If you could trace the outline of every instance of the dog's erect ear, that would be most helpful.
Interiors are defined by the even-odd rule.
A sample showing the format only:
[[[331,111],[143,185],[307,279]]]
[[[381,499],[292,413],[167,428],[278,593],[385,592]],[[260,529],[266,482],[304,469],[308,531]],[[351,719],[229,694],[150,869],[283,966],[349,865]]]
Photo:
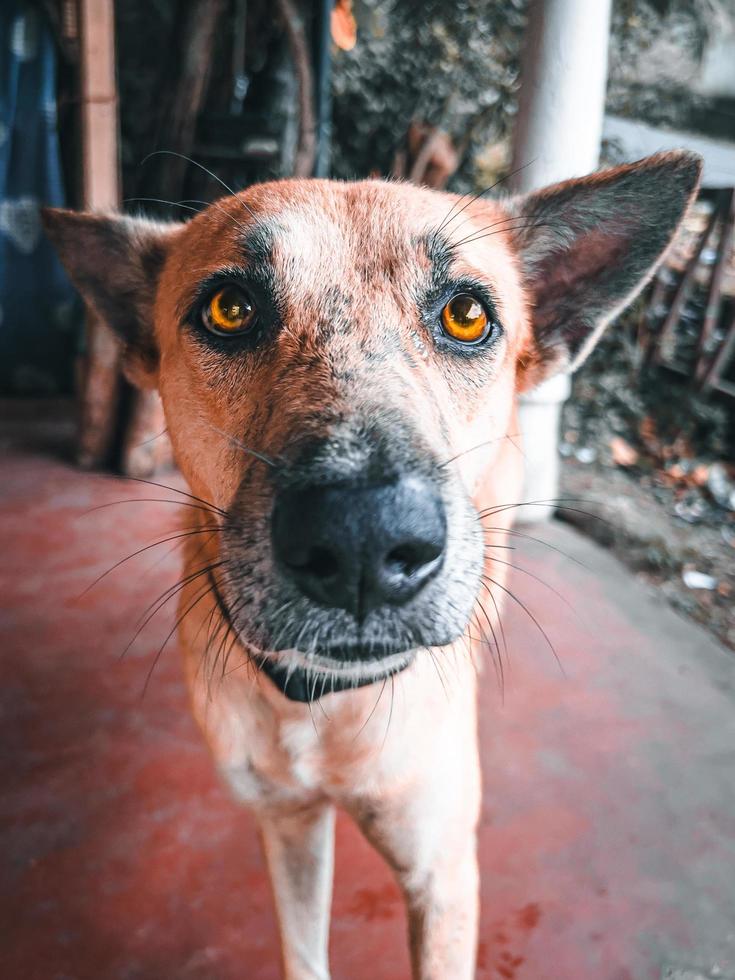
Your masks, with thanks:
[[[509,222],[520,257],[531,308],[535,347],[525,371],[525,386],[531,386],[558,371],[573,369],[585,359],[607,323],[630,302],[652,274],[671,241],[698,186],[702,159],[689,152],[675,151],[656,155],[638,162],[563,183],[509,201],[512,218]]]
[[[42,209],[44,227],[73,283],[85,299],[114,331],[124,346],[124,370],[130,381],[142,387],[156,386],[158,355],[153,326],[153,306],[157,281],[165,259],[169,239],[178,227],[125,216],[80,213],[59,209]]]

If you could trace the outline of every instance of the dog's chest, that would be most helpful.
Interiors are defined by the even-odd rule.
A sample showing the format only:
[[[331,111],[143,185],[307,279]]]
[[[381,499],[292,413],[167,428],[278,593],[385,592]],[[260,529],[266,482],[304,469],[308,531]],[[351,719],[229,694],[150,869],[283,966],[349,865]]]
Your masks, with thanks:
[[[235,671],[211,693],[192,670],[190,677],[193,709],[222,775],[237,799],[257,809],[287,803],[303,803],[325,796],[344,804],[357,799],[384,798],[411,780],[417,771],[431,767],[448,745],[470,745],[475,723],[475,675],[469,658],[452,660],[456,668],[450,697],[438,680],[429,658],[419,659],[401,675],[395,691],[381,696],[380,684],[332,694],[312,706],[287,701],[267,679]],[[462,764],[463,754],[457,751],[457,766]]]
[[[217,738],[213,740],[212,709],[210,705],[209,741],[225,778],[237,798],[253,806],[273,804],[289,800],[303,800],[324,795],[336,798],[370,790],[383,767],[375,741],[365,732],[356,735],[356,726],[340,724],[340,720],[321,714],[321,708],[314,708],[314,717],[301,706],[299,712],[273,713],[268,705],[250,701],[237,707],[231,704],[220,704],[217,721]]]
[[[251,729],[249,737],[241,741],[238,751],[228,753],[219,760],[223,774],[237,798],[250,805],[271,804],[286,800],[320,795],[323,778],[318,749],[305,724],[294,722],[281,727],[277,733]]]

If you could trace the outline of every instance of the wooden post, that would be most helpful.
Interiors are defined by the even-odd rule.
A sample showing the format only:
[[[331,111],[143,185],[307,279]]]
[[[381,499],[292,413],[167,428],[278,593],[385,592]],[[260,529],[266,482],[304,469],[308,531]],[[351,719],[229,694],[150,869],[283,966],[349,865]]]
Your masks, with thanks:
[[[151,193],[174,200],[184,193],[186,173],[189,162],[186,158],[192,153],[198,120],[207,95],[217,31],[222,29],[222,19],[227,7],[225,0],[200,0],[182,7],[183,15],[175,36],[175,56],[171,58],[161,97],[161,114],[159,119],[156,150],[171,151],[181,156],[162,155],[141,170],[139,181],[140,192],[149,197]]]
[[[695,369],[695,380],[702,384],[715,355],[708,349],[721,311],[722,287],[735,233],[735,187],[723,192],[722,224],[716,259],[713,269],[708,291],[704,318],[698,345]]]
[[[701,255],[718,221],[721,217],[722,205],[719,203],[714,206],[706,227],[700,236],[680,278],[670,302],[668,312],[652,337],[650,346],[647,352],[646,363],[654,359],[661,363],[666,363],[666,358],[663,354],[668,346],[674,347],[674,331],[691,286],[694,281]],[[658,275],[664,275],[666,268],[664,264]]]
[[[733,316],[725,337],[703,381],[703,386],[712,388],[735,398],[735,384],[725,379],[724,374],[730,362],[735,356],[735,316]]]
[[[317,149],[313,75],[310,56],[302,20],[299,10],[292,0],[276,0],[276,7],[282,19],[291,53],[298,85],[299,119],[299,137],[293,167],[293,177],[310,177],[313,173]]]
[[[172,58],[158,134],[158,149],[174,152],[180,156],[163,155],[158,157],[156,165],[145,169],[140,176],[140,190],[175,199],[183,194],[189,155],[192,151],[198,119],[206,97],[211,70],[211,61],[216,35],[227,7],[226,0],[204,0],[183,6],[184,14],[177,37],[176,56]],[[165,431],[166,425],[159,394],[154,391],[133,391],[129,400],[120,447],[120,469],[128,476],[140,478],[149,477],[171,464],[171,450]]]
[[[83,200],[85,208],[100,210],[117,208],[119,204],[118,134],[114,42],[114,0],[79,0],[81,83],[83,186]],[[116,426],[121,385],[119,346],[109,327],[92,311],[88,309],[86,321],[87,346],[80,401],[80,431],[77,457],[80,466],[91,467],[104,463],[110,455]]]

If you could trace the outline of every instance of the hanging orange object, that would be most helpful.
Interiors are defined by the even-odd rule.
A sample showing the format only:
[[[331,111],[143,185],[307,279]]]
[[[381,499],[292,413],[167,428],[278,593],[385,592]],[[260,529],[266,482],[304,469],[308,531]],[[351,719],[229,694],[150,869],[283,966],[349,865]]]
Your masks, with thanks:
[[[357,26],[352,10],[352,0],[336,0],[331,16],[331,35],[335,44],[342,50],[349,51],[354,48],[357,38]]]

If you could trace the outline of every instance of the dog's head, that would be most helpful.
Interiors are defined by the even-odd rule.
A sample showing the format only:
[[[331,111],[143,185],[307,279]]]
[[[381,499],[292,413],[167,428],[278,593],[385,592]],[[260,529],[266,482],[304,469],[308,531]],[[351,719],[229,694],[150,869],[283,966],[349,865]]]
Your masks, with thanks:
[[[265,667],[282,687],[293,670],[311,667],[335,683],[372,680],[407,665],[417,648],[447,645],[463,633],[477,598],[483,566],[483,538],[476,505],[483,480],[494,478],[519,391],[580,362],[610,318],[634,296],[665,251],[695,190],[700,168],[697,157],[671,152],[518,199],[490,203],[388,182],[287,181],[256,186],[213,204],[185,225],[163,225],[126,217],[47,211],[45,225],[77,287],[123,340],[127,375],[137,384],[159,388],[176,457],[195,494],[218,508],[218,599],[243,643],[262,654]],[[295,682],[288,694],[306,697],[309,691]]]

